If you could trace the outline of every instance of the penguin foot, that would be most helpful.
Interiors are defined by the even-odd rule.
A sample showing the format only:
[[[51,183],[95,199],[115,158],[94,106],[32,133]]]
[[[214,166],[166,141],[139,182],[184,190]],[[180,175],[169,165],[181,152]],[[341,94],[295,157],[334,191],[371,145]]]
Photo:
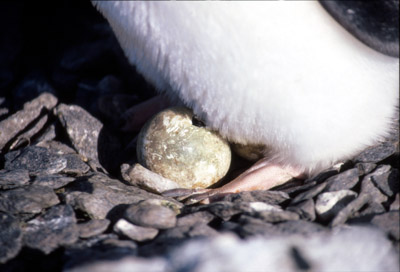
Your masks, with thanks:
[[[197,203],[206,204],[215,201],[228,194],[246,191],[263,190],[267,190],[285,183],[294,178],[303,179],[305,178],[305,174],[301,171],[292,167],[279,165],[279,164],[269,162],[266,158],[263,158],[239,176],[230,182],[219,188],[213,189],[176,189],[163,192],[163,195],[167,196],[174,197],[186,204],[192,204]]]
[[[150,119],[154,115],[164,109],[170,106],[169,102],[166,98],[161,95],[159,95],[136,105],[126,110],[122,117],[124,120],[123,127],[122,125],[121,130],[128,132],[138,132],[148,119]]]

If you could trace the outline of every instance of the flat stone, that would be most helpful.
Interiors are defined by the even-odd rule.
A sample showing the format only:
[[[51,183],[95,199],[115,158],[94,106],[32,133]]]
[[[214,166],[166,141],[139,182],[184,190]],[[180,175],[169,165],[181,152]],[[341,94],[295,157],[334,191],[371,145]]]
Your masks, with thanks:
[[[353,158],[353,161],[358,162],[364,162],[377,163],[384,160],[392,155],[396,152],[396,146],[394,142],[384,142],[382,144],[368,148]]]
[[[348,170],[337,175],[331,177],[326,180],[327,185],[324,190],[326,192],[338,191],[343,190],[347,190],[353,188],[359,181],[359,171],[356,167],[352,169]]]
[[[30,186],[14,189],[6,191],[0,192],[0,211],[8,212],[13,214],[28,213],[34,214],[35,213],[40,213],[44,209],[50,207],[59,203],[60,202],[57,196],[52,189],[47,187],[35,185],[30,185]]]
[[[159,195],[152,194],[133,186],[129,186],[124,184],[118,180],[112,179],[105,175],[100,173],[98,173],[90,176],[80,177],[79,181],[74,182],[65,187],[65,192],[63,193],[66,203],[72,205],[75,209],[83,211],[92,219],[104,219],[121,206],[136,203],[149,198],[161,198]]]
[[[48,187],[54,189],[58,189],[65,186],[70,183],[76,180],[75,179],[74,177],[68,177],[63,175],[55,174],[53,175],[44,175],[36,176],[33,181],[32,184],[34,185],[38,185]]]
[[[142,242],[146,241],[151,240],[156,237],[158,233],[158,229],[138,226],[129,222],[124,219],[120,219],[114,226],[113,228],[116,233],[123,235],[135,241]]]
[[[4,170],[0,170],[0,189],[11,189],[23,186],[28,184],[30,180],[29,173],[26,169],[17,169],[13,170],[8,170],[10,171]]]
[[[293,186],[288,185],[284,184],[280,187],[276,187],[275,189],[279,191],[284,192],[288,194],[294,196],[292,195],[298,194],[307,190],[315,186],[317,183],[316,181],[300,182],[296,181],[296,184]]]
[[[39,144],[43,142],[49,141],[53,141],[56,137],[56,122],[53,122],[45,127],[40,133],[41,134],[35,135],[35,136],[31,142],[32,145],[40,146]]]
[[[262,211],[256,213],[255,216],[262,219],[264,221],[270,223],[276,223],[285,221],[298,220],[300,217],[297,213],[288,211]]]
[[[390,166],[386,165],[380,165],[373,173],[371,177],[372,181],[376,187],[380,189],[384,194],[390,197],[394,195],[399,192],[399,171],[396,169],[390,170]]]
[[[125,210],[124,216],[126,219],[134,224],[145,227],[160,229],[165,229],[174,227],[176,224],[176,214],[173,210],[163,206],[151,203],[147,201],[143,201],[139,203],[131,205]]]
[[[67,205],[59,205],[51,208],[44,214],[28,222],[24,228],[24,236],[23,240],[25,245],[31,248],[40,250],[46,254],[48,254],[60,246],[73,244],[79,238],[79,233],[74,212],[71,206]]]
[[[347,220],[349,218],[355,214],[358,211],[365,205],[369,202],[371,197],[367,194],[363,193],[361,193],[357,198],[348,204],[347,205],[347,206],[340,210],[332,220],[329,225],[332,227],[335,227],[339,225],[344,224]]]
[[[25,169],[29,171],[30,175],[44,175],[60,173],[64,169],[67,167],[67,159],[59,155],[53,153],[49,150],[45,148],[34,146],[29,146],[21,150],[10,152],[5,155],[5,169],[10,170],[21,169]]]
[[[305,200],[311,199],[316,196],[320,193],[326,188],[327,184],[328,183],[324,182],[320,184],[319,184],[308,190],[299,194],[291,201],[291,205],[294,205]]]
[[[304,201],[298,203],[298,204],[291,206],[288,207],[287,210],[290,211],[294,212],[298,214],[299,214],[300,218],[307,221],[314,221],[316,217],[315,210],[315,205],[313,199],[309,199]]]
[[[67,154],[65,155],[61,156],[67,160],[67,164],[65,168],[61,172],[67,174],[72,175],[82,175],[86,173],[90,170],[90,168],[82,159],[79,155],[75,154]]]
[[[322,221],[327,221],[334,217],[335,215],[349,203],[357,197],[357,193],[350,190],[339,190],[341,191],[326,192],[319,195],[318,196],[316,201],[315,208],[317,214]]]
[[[4,148],[7,143],[17,135],[31,123],[41,115],[43,109],[47,109],[49,111],[54,108],[58,101],[56,97],[48,93],[43,93],[35,99],[31,101],[24,104],[24,108],[16,113],[10,116],[6,119],[0,122],[0,151]]]
[[[386,202],[389,198],[381,192],[374,184],[373,179],[374,181],[373,177],[376,176],[377,172],[380,172],[379,168],[372,173],[365,176],[362,181],[361,186],[361,193],[359,194],[365,194],[369,196],[370,201],[380,203]]]
[[[0,227],[1,225],[0,232],[0,264],[4,263],[13,258],[18,254],[22,246],[22,233],[19,222],[15,217],[7,213],[0,212]]]
[[[106,219],[92,219],[87,222],[78,224],[79,237],[82,238],[89,238],[94,236],[99,235],[106,231],[110,223],[110,221]]]
[[[234,203],[246,201],[244,202],[263,202],[274,205],[280,204],[290,199],[289,195],[287,193],[278,191],[251,191],[249,192],[244,192],[233,194],[229,194],[220,199],[222,200],[221,201],[233,202]]]
[[[75,150],[67,145],[57,141],[50,140],[48,141],[43,141],[37,144],[36,146],[42,147],[48,149],[53,153],[61,155],[68,154],[77,154]]]
[[[215,217],[214,215],[207,211],[199,211],[194,213],[193,213],[183,216],[177,218],[177,222],[176,225],[177,227],[186,226],[193,226],[197,224],[207,224],[212,221]]]
[[[396,210],[398,211],[392,211],[374,216],[371,221],[371,223],[389,234],[393,239],[400,240],[400,211]]]

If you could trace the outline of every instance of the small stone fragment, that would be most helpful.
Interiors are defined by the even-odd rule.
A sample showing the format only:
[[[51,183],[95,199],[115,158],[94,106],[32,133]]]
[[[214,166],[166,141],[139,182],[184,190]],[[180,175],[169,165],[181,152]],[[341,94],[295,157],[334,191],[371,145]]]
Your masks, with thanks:
[[[8,170],[10,171],[4,170],[0,170],[0,189],[10,189],[20,187],[29,183],[30,179],[28,170],[23,169],[17,169],[13,170]]]
[[[390,207],[390,211],[400,210],[400,193],[397,193],[395,198],[393,202],[391,203]]]
[[[231,160],[231,153],[229,145],[226,141],[215,132],[211,131],[204,127],[196,126],[192,121],[194,116],[191,110],[181,107],[167,109],[159,113],[149,121],[142,129],[138,137],[137,147],[138,161],[147,168],[161,175],[162,176],[178,183],[181,188],[193,189],[198,188],[205,188],[215,183],[225,176],[229,168]]]
[[[268,191],[262,190],[264,191],[256,191],[244,192],[233,194],[229,194],[220,199],[222,200],[220,201],[226,201],[235,203],[242,202],[264,202],[268,204],[275,205],[277,205],[289,200],[290,198],[288,194],[284,192],[278,191]]]
[[[78,224],[79,236],[81,238],[88,238],[101,234],[105,231],[106,231],[110,223],[110,221],[106,219],[95,219],[91,220],[88,220],[90,221],[84,223]]]
[[[341,191],[328,192],[318,195],[315,206],[316,213],[323,221],[327,221],[333,217],[350,202],[357,197],[356,193],[350,190],[339,190]]]
[[[397,169],[390,170],[392,168],[388,165],[381,165],[375,170],[371,176],[371,179],[375,186],[381,190],[386,195],[390,197],[399,192],[399,188],[400,184],[399,179],[399,173]]]
[[[256,217],[260,218],[264,221],[270,223],[276,223],[280,222],[287,221],[299,220],[300,216],[296,213],[288,211],[282,211],[266,211],[256,212],[255,215]]]
[[[177,183],[160,175],[149,170],[143,167],[139,164],[136,164],[132,167],[123,167],[121,170],[123,178],[130,183],[138,186],[149,191],[161,194],[162,192],[173,189],[176,189],[180,187]]]
[[[358,170],[359,170],[359,175],[362,176],[367,174],[371,172],[375,169],[377,165],[373,163],[358,163],[355,165]]]
[[[354,158],[353,161],[358,162],[364,162],[377,163],[387,158],[392,155],[396,152],[396,146],[394,142],[385,142],[381,144],[376,146],[371,147],[363,151]]]
[[[65,245],[69,245],[77,241],[79,234],[74,212],[71,206],[67,205],[59,205],[51,208],[44,214],[28,222],[24,228],[24,236],[23,240],[25,245],[31,248],[42,250],[45,254],[48,254],[60,246]]]
[[[129,238],[135,241],[142,242],[146,241],[151,240],[156,237],[158,233],[158,229],[146,227],[143,227],[135,225],[129,222],[124,219],[120,219],[114,226],[114,228],[113,228],[116,233],[124,235]]]
[[[372,173],[365,176],[362,181],[361,186],[361,193],[359,194],[365,194],[369,196],[369,200],[373,202],[382,203],[387,201],[388,197],[385,195],[374,185],[373,178],[376,174],[376,172],[380,172],[379,168]]]
[[[334,227],[345,223],[349,217],[353,216],[354,214],[370,201],[370,196],[364,193],[361,193],[356,199],[351,202],[345,207],[338,212],[330,223],[329,226]]]
[[[176,216],[175,212],[171,209],[158,205],[150,203],[147,201],[143,201],[137,204],[131,205],[125,210],[124,215],[126,219],[134,224],[145,227],[149,227],[159,229],[165,229],[173,227],[176,225]]]
[[[313,199],[310,199],[303,201],[293,206],[289,206],[286,210],[295,212],[300,215],[300,218],[307,221],[314,221],[316,217],[315,211],[315,207]]]
[[[322,183],[317,185],[313,187],[313,188],[299,194],[291,201],[291,205],[293,205],[303,201],[306,200],[310,199],[314,197],[324,190],[328,184],[325,182]]]
[[[8,212],[13,214],[24,213],[32,213],[32,214],[41,212],[44,209],[50,207],[59,203],[59,199],[52,189],[47,187],[35,185],[30,185],[30,186],[14,189],[6,191],[0,192],[0,211]]]
[[[76,180],[75,179],[75,178],[56,174],[54,175],[44,175],[36,176],[32,183],[33,185],[37,185],[44,186],[54,189],[58,189],[65,186],[70,183]]]
[[[15,217],[9,214],[4,212],[0,212],[0,264],[4,263],[13,258],[18,254],[22,246],[22,232],[20,227],[19,222]]]
[[[213,220],[216,217],[209,212],[205,211],[199,211],[194,213],[193,213],[180,217],[177,218],[177,222],[176,226],[178,227],[185,226],[193,226],[199,224],[207,224]]]
[[[338,191],[343,190],[347,190],[352,188],[358,183],[359,179],[359,171],[357,168],[353,168],[337,175],[331,177],[326,180],[327,185],[325,189],[323,190],[326,192]]]

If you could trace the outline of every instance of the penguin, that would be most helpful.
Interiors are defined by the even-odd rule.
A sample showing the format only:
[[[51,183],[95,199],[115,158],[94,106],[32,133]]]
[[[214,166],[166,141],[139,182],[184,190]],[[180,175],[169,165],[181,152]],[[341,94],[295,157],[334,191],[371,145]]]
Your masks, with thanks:
[[[398,0],[382,1],[188,1],[92,1],[97,8],[109,22],[128,60],[158,91],[171,99],[180,101],[187,106],[210,128],[217,131],[230,142],[264,146],[263,158],[231,182],[219,188],[202,190],[193,195],[193,199],[207,199],[217,194],[234,193],[253,190],[266,190],[295,178],[311,177],[339,161],[350,158],[388,135],[398,108],[399,88],[399,27]]]

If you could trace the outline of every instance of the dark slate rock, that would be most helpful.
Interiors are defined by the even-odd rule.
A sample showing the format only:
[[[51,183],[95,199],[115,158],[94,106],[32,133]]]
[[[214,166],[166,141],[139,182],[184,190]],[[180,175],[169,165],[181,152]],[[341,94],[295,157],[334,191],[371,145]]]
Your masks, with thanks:
[[[35,99],[31,101],[24,104],[24,108],[16,113],[10,116],[6,119],[0,122],[0,151],[4,148],[6,144],[23,130],[33,121],[40,116],[43,109],[51,110],[58,103],[57,98],[52,95],[48,93],[44,93]]]
[[[67,145],[57,141],[49,140],[51,141],[43,141],[37,144],[37,146],[42,147],[48,149],[53,153],[62,155],[67,154],[77,154],[75,150]]]
[[[292,196],[299,193],[303,192],[315,186],[318,183],[315,181],[309,181],[305,183],[303,182],[298,184],[301,184],[299,185],[290,187],[284,188],[286,187],[278,188],[275,189],[286,193]]]
[[[337,191],[349,189],[353,188],[358,182],[359,180],[359,171],[357,168],[353,168],[337,175],[331,177],[326,180],[327,185],[324,190],[326,192]]]
[[[331,219],[342,209],[349,203],[356,198],[357,194],[353,191],[349,190],[339,190],[341,191],[326,192],[318,195],[315,205],[315,209],[318,216],[322,221],[327,221]]]
[[[360,217],[369,216],[371,215],[385,213],[386,211],[385,207],[380,203],[370,201],[366,206],[362,208],[359,212],[355,213],[354,217]]]
[[[367,174],[371,172],[375,169],[377,165],[373,163],[358,163],[355,165],[358,170],[359,170],[359,175],[362,176]]]
[[[230,194],[225,196],[221,199],[219,200],[223,201],[232,202],[234,203],[246,201],[244,202],[263,202],[274,205],[276,204],[280,204],[290,199],[289,195],[287,193],[278,191],[251,191],[249,192],[243,192],[235,194]]]
[[[94,220],[90,220],[87,222],[78,224],[79,236],[81,238],[89,238],[94,236],[99,235],[106,231],[110,223],[110,221],[106,219],[92,219]]]
[[[309,199],[304,201],[298,203],[298,204],[291,206],[290,206],[286,209],[289,211],[297,212],[295,213],[299,214],[300,218],[307,221],[314,221],[316,217],[315,210],[315,205],[313,199]]]
[[[76,180],[75,179],[74,177],[69,177],[61,175],[55,175],[57,174],[53,175],[50,175],[36,176],[31,184],[36,185],[45,186],[54,189],[58,189],[65,186],[70,183]]]
[[[30,179],[28,170],[23,169],[18,169],[14,170],[8,170],[10,171],[4,170],[0,170],[0,189],[10,189],[20,187],[29,183]]]
[[[386,202],[389,198],[385,195],[375,186],[373,181],[375,176],[379,176],[380,174],[382,169],[378,167],[374,172],[365,176],[362,181],[361,188],[361,194],[366,194],[370,197],[370,201],[380,203]]]
[[[368,148],[353,158],[353,161],[358,162],[364,162],[377,163],[384,160],[392,155],[396,152],[396,144],[393,142],[384,142],[382,144]]]
[[[400,211],[390,211],[390,212],[382,214],[376,215],[372,218],[371,223],[389,234],[393,239],[400,240]]]
[[[38,175],[55,174],[60,172],[67,167],[67,160],[66,158],[56,154],[54,154],[49,150],[45,148],[34,146],[29,146],[21,150],[11,152],[6,154],[5,158],[6,160],[5,165],[5,169],[10,170],[20,169],[24,169],[28,170],[31,175]]]
[[[203,208],[211,213],[216,216],[226,221],[230,219],[232,216],[241,212],[234,203],[226,201],[220,201],[213,203],[209,204]]]
[[[239,225],[236,225],[235,231],[242,237],[247,237],[255,235],[262,235],[268,237],[277,237],[275,236],[281,235],[281,233],[273,224],[265,222],[265,221],[246,215],[240,215],[240,216],[238,220]]]
[[[154,204],[148,201],[143,201],[139,203],[131,205],[125,210],[124,216],[126,219],[134,224],[145,227],[160,229],[165,229],[174,227],[176,224],[176,213],[172,210],[166,207],[160,205]]]
[[[335,227],[339,225],[344,224],[347,220],[349,218],[352,216],[370,201],[370,196],[365,193],[361,193],[356,199],[351,202],[345,207],[339,211],[330,223],[329,225],[332,227]]]
[[[178,216],[176,225],[177,227],[186,226],[192,226],[198,224],[207,224],[212,221],[215,217],[214,215],[209,212],[205,211],[201,211],[182,216]]]
[[[24,228],[24,245],[28,247],[40,250],[46,254],[48,254],[60,246],[72,244],[77,241],[79,234],[74,212],[71,206],[67,205],[59,205],[51,208],[44,214],[28,222]]]
[[[318,183],[320,183],[333,176],[338,174],[339,172],[339,171],[336,167],[332,167],[330,168],[325,170],[318,174],[317,176],[313,177],[310,178],[306,180],[306,183],[313,181],[315,181]]]
[[[399,171],[396,169],[394,169],[390,171],[390,166],[384,165],[382,165],[375,170],[373,175],[371,177],[372,181],[376,187],[377,187],[385,194],[390,197],[394,195],[399,192],[399,186],[400,184],[399,179],[400,179],[399,175]]]
[[[118,222],[114,225],[113,229],[116,233],[138,242],[142,242],[146,241],[151,240],[155,237],[156,237],[159,232],[159,230],[154,228],[148,227],[144,227],[133,224],[124,219],[121,219],[117,221]]]
[[[39,146],[39,144],[43,142],[50,141],[54,140],[56,137],[56,124],[54,121],[53,123],[48,125],[37,135],[32,139],[31,144],[34,145]]]
[[[298,220],[300,217],[297,213],[288,211],[262,211],[260,212],[256,212],[255,216],[261,219],[266,222],[271,223],[276,223],[285,221]]]
[[[326,181],[322,183],[317,185],[306,191],[299,194],[291,201],[291,205],[294,205],[303,201],[306,200],[310,199],[314,197],[324,190],[327,185]]]
[[[70,174],[75,175],[82,175],[86,173],[90,170],[90,168],[87,164],[82,161],[81,157],[76,154],[66,154],[66,155],[61,156],[67,160],[67,164],[65,168],[62,171],[62,173]]]
[[[133,186],[127,186],[118,180],[112,179],[105,175],[100,173],[98,173],[90,176],[82,177],[78,180],[68,185],[65,189],[63,196],[67,204],[72,205],[76,209],[85,212],[91,219],[104,219],[114,213],[122,212],[119,210],[126,204],[130,204],[137,203],[143,200],[151,198],[161,199],[159,195],[152,194]]]
[[[0,210],[3,211],[15,214],[22,213],[39,213],[44,209],[50,207],[59,203],[59,199],[52,189],[47,187],[35,185],[31,185],[26,187],[9,190],[8,191],[0,192]]]
[[[0,212],[0,264],[4,263],[13,258],[18,254],[22,246],[22,232],[20,227],[19,222],[16,218],[9,214],[8,213]]]

